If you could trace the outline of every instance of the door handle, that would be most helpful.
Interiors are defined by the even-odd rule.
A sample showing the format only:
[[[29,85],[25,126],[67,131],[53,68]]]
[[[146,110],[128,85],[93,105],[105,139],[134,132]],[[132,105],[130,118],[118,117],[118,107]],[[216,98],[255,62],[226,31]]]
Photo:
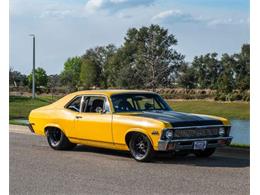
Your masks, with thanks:
[[[82,116],[76,116],[76,119],[78,119],[82,118]]]

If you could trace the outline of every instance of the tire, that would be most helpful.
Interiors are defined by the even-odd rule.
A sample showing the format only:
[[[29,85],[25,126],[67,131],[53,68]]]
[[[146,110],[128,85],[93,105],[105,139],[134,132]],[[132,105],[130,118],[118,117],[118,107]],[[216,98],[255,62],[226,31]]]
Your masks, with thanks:
[[[141,133],[136,133],[132,135],[132,136],[129,143],[129,148],[132,156],[136,161],[141,162],[147,162],[151,161],[154,153],[154,151],[151,143],[147,136]]]
[[[203,157],[201,158],[205,157],[209,157],[210,156],[215,152],[216,148],[208,148],[206,149],[202,151],[203,150],[199,151],[195,151],[194,154],[198,157]]]
[[[51,148],[55,150],[70,150],[74,148],[77,144],[71,143],[65,135],[60,129],[56,128],[52,128],[47,130],[46,129],[46,134],[48,143]]]

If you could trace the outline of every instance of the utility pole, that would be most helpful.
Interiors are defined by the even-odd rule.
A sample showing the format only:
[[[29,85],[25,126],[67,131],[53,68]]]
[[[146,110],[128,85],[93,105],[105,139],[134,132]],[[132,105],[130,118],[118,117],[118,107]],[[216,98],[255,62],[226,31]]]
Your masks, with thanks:
[[[32,98],[35,99],[35,35],[33,34],[28,35],[33,37],[33,63],[32,78]]]

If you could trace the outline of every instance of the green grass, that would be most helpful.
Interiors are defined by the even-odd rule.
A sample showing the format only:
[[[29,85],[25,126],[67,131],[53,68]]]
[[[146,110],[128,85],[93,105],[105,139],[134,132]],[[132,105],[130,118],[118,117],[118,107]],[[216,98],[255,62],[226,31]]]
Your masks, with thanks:
[[[250,105],[249,103],[241,102],[223,102],[207,101],[199,100],[183,101],[179,101],[169,100],[168,102],[172,108],[176,111],[183,112],[187,112],[201,114],[205,114],[218,116],[223,117],[230,119],[242,119],[249,120],[250,118]]]
[[[42,97],[38,97],[35,99],[34,100],[30,97],[14,96],[10,96],[9,99],[9,117],[10,119],[21,118],[27,119],[29,114],[31,110],[39,107],[47,105],[53,102],[54,100],[49,96]],[[57,99],[56,97],[55,99]]]
[[[239,102],[226,102],[226,103],[210,101],[197,100],[185,101],[175,101],[169,100],[168,102],[172,108],[176,111],[185,112],[214,115],[224,117],[230,119],[250,119],[250,114],[249,103]],[[31,110],[39,107],[47,105],[58,99],[57,97],[54,97],[54,100],[52,100],[51,96],[44,96],[38,97],[33,100],[32,98],[28,97],[14,96],[10,96],[9,102],[9,106],[10,110],[9,117],[10,119],[21,118],[27,118]]]
[[[241,148],[250,148],[250,145],[244,144],[231,144],[230,147]]]

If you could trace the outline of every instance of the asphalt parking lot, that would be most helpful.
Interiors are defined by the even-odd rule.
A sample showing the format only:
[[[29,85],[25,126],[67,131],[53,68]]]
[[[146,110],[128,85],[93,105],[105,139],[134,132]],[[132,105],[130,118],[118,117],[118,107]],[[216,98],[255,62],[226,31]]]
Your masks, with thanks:
[[[184,157],[175,157],[173,158],[168,155],[158,155],[152,163],[139,163],[132,159],[127,152],[116,151],[79,146],[72,151],[54,151],[49,147],[45,138],[33,135],[23,127],[14,126],[10,126],[10,164],[9,168],[10,180],[10,194],[117,194],[223,194],[249,194],[249,173],[250,167],[249,154],[249,150],[231,149],[219,149],[212,157],[205,159],[201,159],[191,155]]]

